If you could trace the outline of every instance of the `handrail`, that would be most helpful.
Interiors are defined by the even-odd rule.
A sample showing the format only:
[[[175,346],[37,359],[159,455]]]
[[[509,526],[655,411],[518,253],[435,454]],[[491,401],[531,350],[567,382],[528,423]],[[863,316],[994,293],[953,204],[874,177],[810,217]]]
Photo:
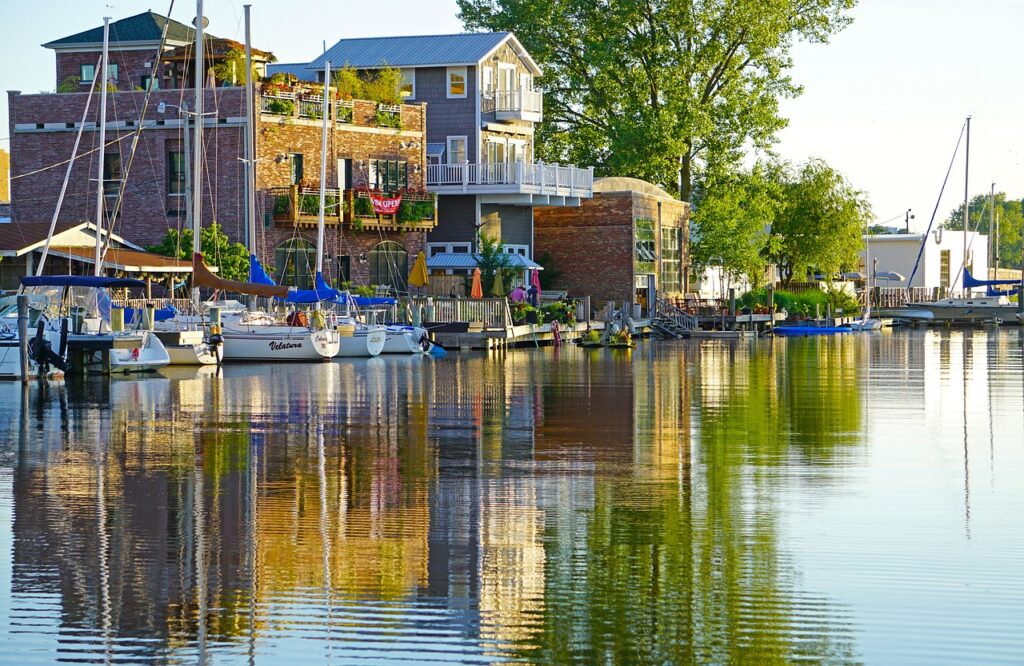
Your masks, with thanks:
[[[538,191],[543,194],[574,195],[591,196],[593,188],[593,169],[566,165],[522,162],[496,162],[474,163],[458,163],[432,164],[427,166],[427,185],[435,187],[452,186],[467,188],[471,186],[510,185]]]

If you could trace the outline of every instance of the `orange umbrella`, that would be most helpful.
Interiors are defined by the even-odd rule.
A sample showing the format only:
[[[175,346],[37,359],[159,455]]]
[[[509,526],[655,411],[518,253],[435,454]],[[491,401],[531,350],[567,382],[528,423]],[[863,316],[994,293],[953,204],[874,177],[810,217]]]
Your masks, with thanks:
[[[483,299],[483,292],[481,280],[481,272],[479,268],[475,268],[472,276],[471,297],[475,299]]]

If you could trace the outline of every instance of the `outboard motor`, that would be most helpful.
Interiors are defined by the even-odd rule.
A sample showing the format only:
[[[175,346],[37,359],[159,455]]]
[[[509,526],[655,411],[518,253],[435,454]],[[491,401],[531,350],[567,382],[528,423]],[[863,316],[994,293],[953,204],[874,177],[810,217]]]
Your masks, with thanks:
[[[41,318],[37,324],[36,334],[29,342],[29,357],[36,362],[40,369],[40,375],[45,376],[49,371],[50,365],[64,372],[66,371],[66,365],[62,356],[54,352],[51,345],[45,336],[44,329],[44,322]]]

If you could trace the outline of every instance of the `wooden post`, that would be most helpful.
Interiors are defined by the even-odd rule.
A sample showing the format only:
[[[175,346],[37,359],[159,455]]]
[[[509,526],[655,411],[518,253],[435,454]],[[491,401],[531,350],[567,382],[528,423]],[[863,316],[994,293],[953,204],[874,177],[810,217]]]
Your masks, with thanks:
[[[768,325],[770,329],[774,328],[776,309],[774,298],[775,290],[773,285],[769,285],[766,289],[770,320]]]
[[[736,291],[734,287],[730,287],[728,291],[729,305],[729,315],[732,319],[732,328],[736,330],[736,317],[737,313],[736,300]]]
[[[19,337],[20,365],[20,372],[23,383],[28,383],[29,379],[29,350],[28,327],[28,295],[22,294],[17,296],[18,333]]]

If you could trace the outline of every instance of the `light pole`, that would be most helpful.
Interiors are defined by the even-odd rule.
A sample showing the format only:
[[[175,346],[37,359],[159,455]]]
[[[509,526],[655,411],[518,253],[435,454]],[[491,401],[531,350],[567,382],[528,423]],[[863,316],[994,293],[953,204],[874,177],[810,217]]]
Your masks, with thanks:
[[[912,209],[908,208],[905,213],[905,233],[909,235],[909,221],[915,219],[915,215],[912,214]]]

